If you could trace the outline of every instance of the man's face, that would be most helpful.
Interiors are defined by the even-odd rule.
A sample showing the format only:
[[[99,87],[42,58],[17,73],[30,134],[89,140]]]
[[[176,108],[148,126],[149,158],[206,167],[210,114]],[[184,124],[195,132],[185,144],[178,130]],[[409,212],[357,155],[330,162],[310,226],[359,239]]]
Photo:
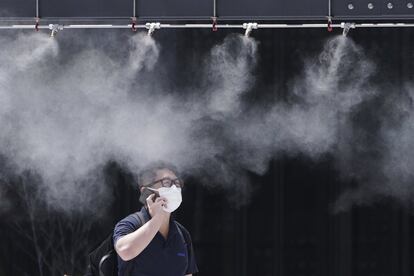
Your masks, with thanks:
[[[154,191],[160,188],[164,187],[168,188],[174,185],[181,188],[183,187],[183,183],[177,176],[173,171],[167,168],[162,168],[164,169],[159,169],[154,172],[156,173],[152,175],[148,175],[148,179],[143,181],[146,181],[141,184],[140,191],[140,197],[139,199],[142,204],[146,204],[146,199],[153,193],[159,194]]]

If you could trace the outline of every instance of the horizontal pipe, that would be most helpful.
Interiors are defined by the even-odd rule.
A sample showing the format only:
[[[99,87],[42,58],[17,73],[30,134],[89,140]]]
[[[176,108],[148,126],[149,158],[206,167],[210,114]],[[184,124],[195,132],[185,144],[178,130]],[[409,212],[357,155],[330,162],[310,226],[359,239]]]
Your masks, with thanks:
[[[65,29],[127,29],[132,28],[132,24],[121,25],[99,24],[76,24],[72,25],[60,25]],[[257,24],[257,29],[277,29],[300,28],[326,28],[328,24]],[[354,28],[387,28],[392,27],[396,28],[401,27],[414,27],[414,23],[353,23]],[[212,28],[212,24],[160,24],[160,28],[166,28],[177,29],[188,28],[192,29],[203,28]],[[35,25],[20,24],[18,25],[0,25],[0,29],[34,29]],[[243,28],[243,24],[218,24],[215,26],[219,29],[238,29]],[[134,27],[140,29],[148,29],[148,26],[143,24],[139,24]],[[37,29],[50,29],[49,25],[39,25]],[[332,24],[331,26],[334,28],[342,28],[341,24]]]

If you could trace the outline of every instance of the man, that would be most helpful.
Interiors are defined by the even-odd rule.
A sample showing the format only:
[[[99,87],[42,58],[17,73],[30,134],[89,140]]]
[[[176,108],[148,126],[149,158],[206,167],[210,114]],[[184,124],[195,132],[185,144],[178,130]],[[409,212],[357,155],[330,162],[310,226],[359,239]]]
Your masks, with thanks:
[[[176,276],[191,275],[198,272],[190,237],[189,232],[171,217],[171,213],[177,209],[181,202],[181,189],[184,183],[176,176],[176,171],[172,166],[160,163],[152,166],[142,172],[139,178],[140,202],[144,205],[140,211],[123,219],[115,226],[113,238],[115,249],[118,255],[118,275],[145,276]]]

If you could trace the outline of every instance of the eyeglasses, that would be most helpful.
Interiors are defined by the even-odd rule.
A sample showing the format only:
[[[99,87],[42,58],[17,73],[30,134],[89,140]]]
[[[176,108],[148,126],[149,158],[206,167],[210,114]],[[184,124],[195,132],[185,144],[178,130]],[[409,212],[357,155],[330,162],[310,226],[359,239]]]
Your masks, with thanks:
[[[172,187],[170,186],[174,185],[178,187],[183,187],[184,183],[178,178],[174,179],[168,178],[170,177],[167,177],[160,179],[153,182],[145,186],[152,186],[157,183],[160,182],[163,188],[164,187]]]

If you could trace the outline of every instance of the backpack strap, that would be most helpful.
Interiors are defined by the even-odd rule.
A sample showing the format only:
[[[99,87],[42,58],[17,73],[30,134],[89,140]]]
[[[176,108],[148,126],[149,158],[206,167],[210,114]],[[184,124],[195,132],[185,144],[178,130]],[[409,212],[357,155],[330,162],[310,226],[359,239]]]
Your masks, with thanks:
[[[89,265],[90,275],[101,276],[105,276],[108,274],[107,273],[103,271],[103,267],[106,262],[108,261],[113,264],[114,258],[113,259],[114,253],[114,247],[112,237],[112,232],[102,243],[89,254]],[[102,257],[102,254],[106,254],[104,255]],[[116,252],[115,255],[116,257]]]
[[[146,223],[145,219],[141,212],[135,212],[137,213],[133,213],[132,215],[138,222],[141,226],[140,227],[145,223]],[[133,262],[128,262],[130,261],[126,262],[126,267],[124,271],[123,276],[129,276],[131,272],[133,266]]]
[[[109,258],[110,258],[113,253],[113,250],[110,251],[110,252],[102,257],[99,263],[99,276],[105,276],[103,271],[101,269],[104,262]]]

